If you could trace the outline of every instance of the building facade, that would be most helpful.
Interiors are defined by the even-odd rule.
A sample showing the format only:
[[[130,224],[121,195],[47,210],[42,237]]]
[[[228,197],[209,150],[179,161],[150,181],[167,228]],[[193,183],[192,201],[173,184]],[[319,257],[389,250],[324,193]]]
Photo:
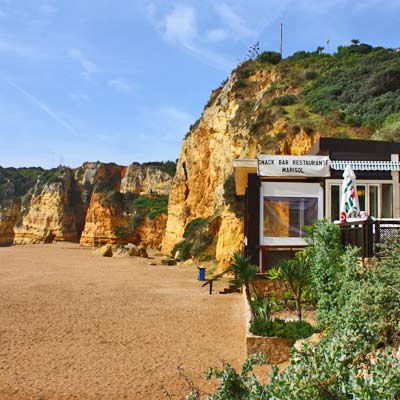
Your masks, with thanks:
[[[400,202],[399,169],[400,143],[377,141],[325,138],[321,138],[305,156],[258,155],[256,159],[236,159],[234,163],[236,194],[244,197],[244,253],[251,258],[252,262],[260,267],[260,272],[264,272],[306,245],[304,227],[311,224],[318,219],[326,218],[330,221],[338,220],[343,172],[347,164],[351,165],[355,171],[360,208],[364,215],[389,221],[400,218]]]

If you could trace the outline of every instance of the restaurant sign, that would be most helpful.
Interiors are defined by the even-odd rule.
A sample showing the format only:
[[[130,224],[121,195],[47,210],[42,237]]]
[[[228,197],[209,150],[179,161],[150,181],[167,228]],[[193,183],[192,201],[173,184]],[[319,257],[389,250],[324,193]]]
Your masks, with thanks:
[[[297,156],[275,155],[257,155],[258,165],[258,175],[263,176],[278,177],[282,176],[295,177],[330,177],[330,171],[329,167],[330,161],[328,156]]]

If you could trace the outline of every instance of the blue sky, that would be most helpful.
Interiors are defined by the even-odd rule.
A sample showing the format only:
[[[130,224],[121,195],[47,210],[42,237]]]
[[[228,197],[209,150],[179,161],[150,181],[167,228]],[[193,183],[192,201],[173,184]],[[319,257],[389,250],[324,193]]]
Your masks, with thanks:
[[[212,89],[217,88],[238,62],[244,58],[250,45],[259,40],[262,50],[279,50],[279,23],[284,22],[284,57],[298,50],[314,50],[329,39],[331,51],[354,38],[375,45],[399,48],[400,4],[398,0],[365,0],[359,1],[337,0],[180,1],[170,0],[0,0],[0,166],[33,166],[54,167],[61,163],[75,167],[88,160],[128,164],[134,161],[175,160],[179,155],[181,141],[190,126],[200,115]]]

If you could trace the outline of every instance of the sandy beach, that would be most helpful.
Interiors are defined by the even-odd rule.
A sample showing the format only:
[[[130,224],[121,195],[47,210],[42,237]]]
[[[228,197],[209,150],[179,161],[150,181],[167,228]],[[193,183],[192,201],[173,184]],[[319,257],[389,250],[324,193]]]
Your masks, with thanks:
[[[94,257],[91,250],[67,243],[50,245],[34,245],[0,248],[0,400],[91,399],[164,399],[162,384],[175,400],[184,398],[189,389],[185,380],[177,371],[179,364],[184,368],[185,374],[207,392],[213,386],[203,378],[203,371],[210,367],[221,367],[223,361],[231,362],[237,368],[245,360],[243,304],[240,294],[208,296],[208,288],[201,288],[195,266],[151,266],[149,261],[160,261],[136,258],[110,258]]]

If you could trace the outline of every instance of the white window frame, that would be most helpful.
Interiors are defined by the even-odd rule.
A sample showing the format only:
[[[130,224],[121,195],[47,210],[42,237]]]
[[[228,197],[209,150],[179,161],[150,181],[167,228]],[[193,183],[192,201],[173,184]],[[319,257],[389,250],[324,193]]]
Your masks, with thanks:
[[[356,180],[356,185],[365,186],[365,198],[366,210],[360,210],[365,211],[370,215],[369,186],[378,186],[378,215],[373,217],[381,218],[382,208],[382,185],[387,184],[392,184],[392,197],[393,217],[395,217],[395,192],[394,188],[395,182],[392,180]],[[327,179],[325,183],[325,218],[329,221],[331,221],[331,186],[339,185],[339,205],[341,201],[341,187],[343,183],[343,179]]]
[[[264,237],[264,196],[279,197],[287,197],[310,198],[318,198],[318,219],[322,219],[324,214],[323,205],[324,193],[320,183],[298,182],[262,182],[260,190],[260,244],[264,246],[305,246],[306,242],[303,238],[295,237]]]

